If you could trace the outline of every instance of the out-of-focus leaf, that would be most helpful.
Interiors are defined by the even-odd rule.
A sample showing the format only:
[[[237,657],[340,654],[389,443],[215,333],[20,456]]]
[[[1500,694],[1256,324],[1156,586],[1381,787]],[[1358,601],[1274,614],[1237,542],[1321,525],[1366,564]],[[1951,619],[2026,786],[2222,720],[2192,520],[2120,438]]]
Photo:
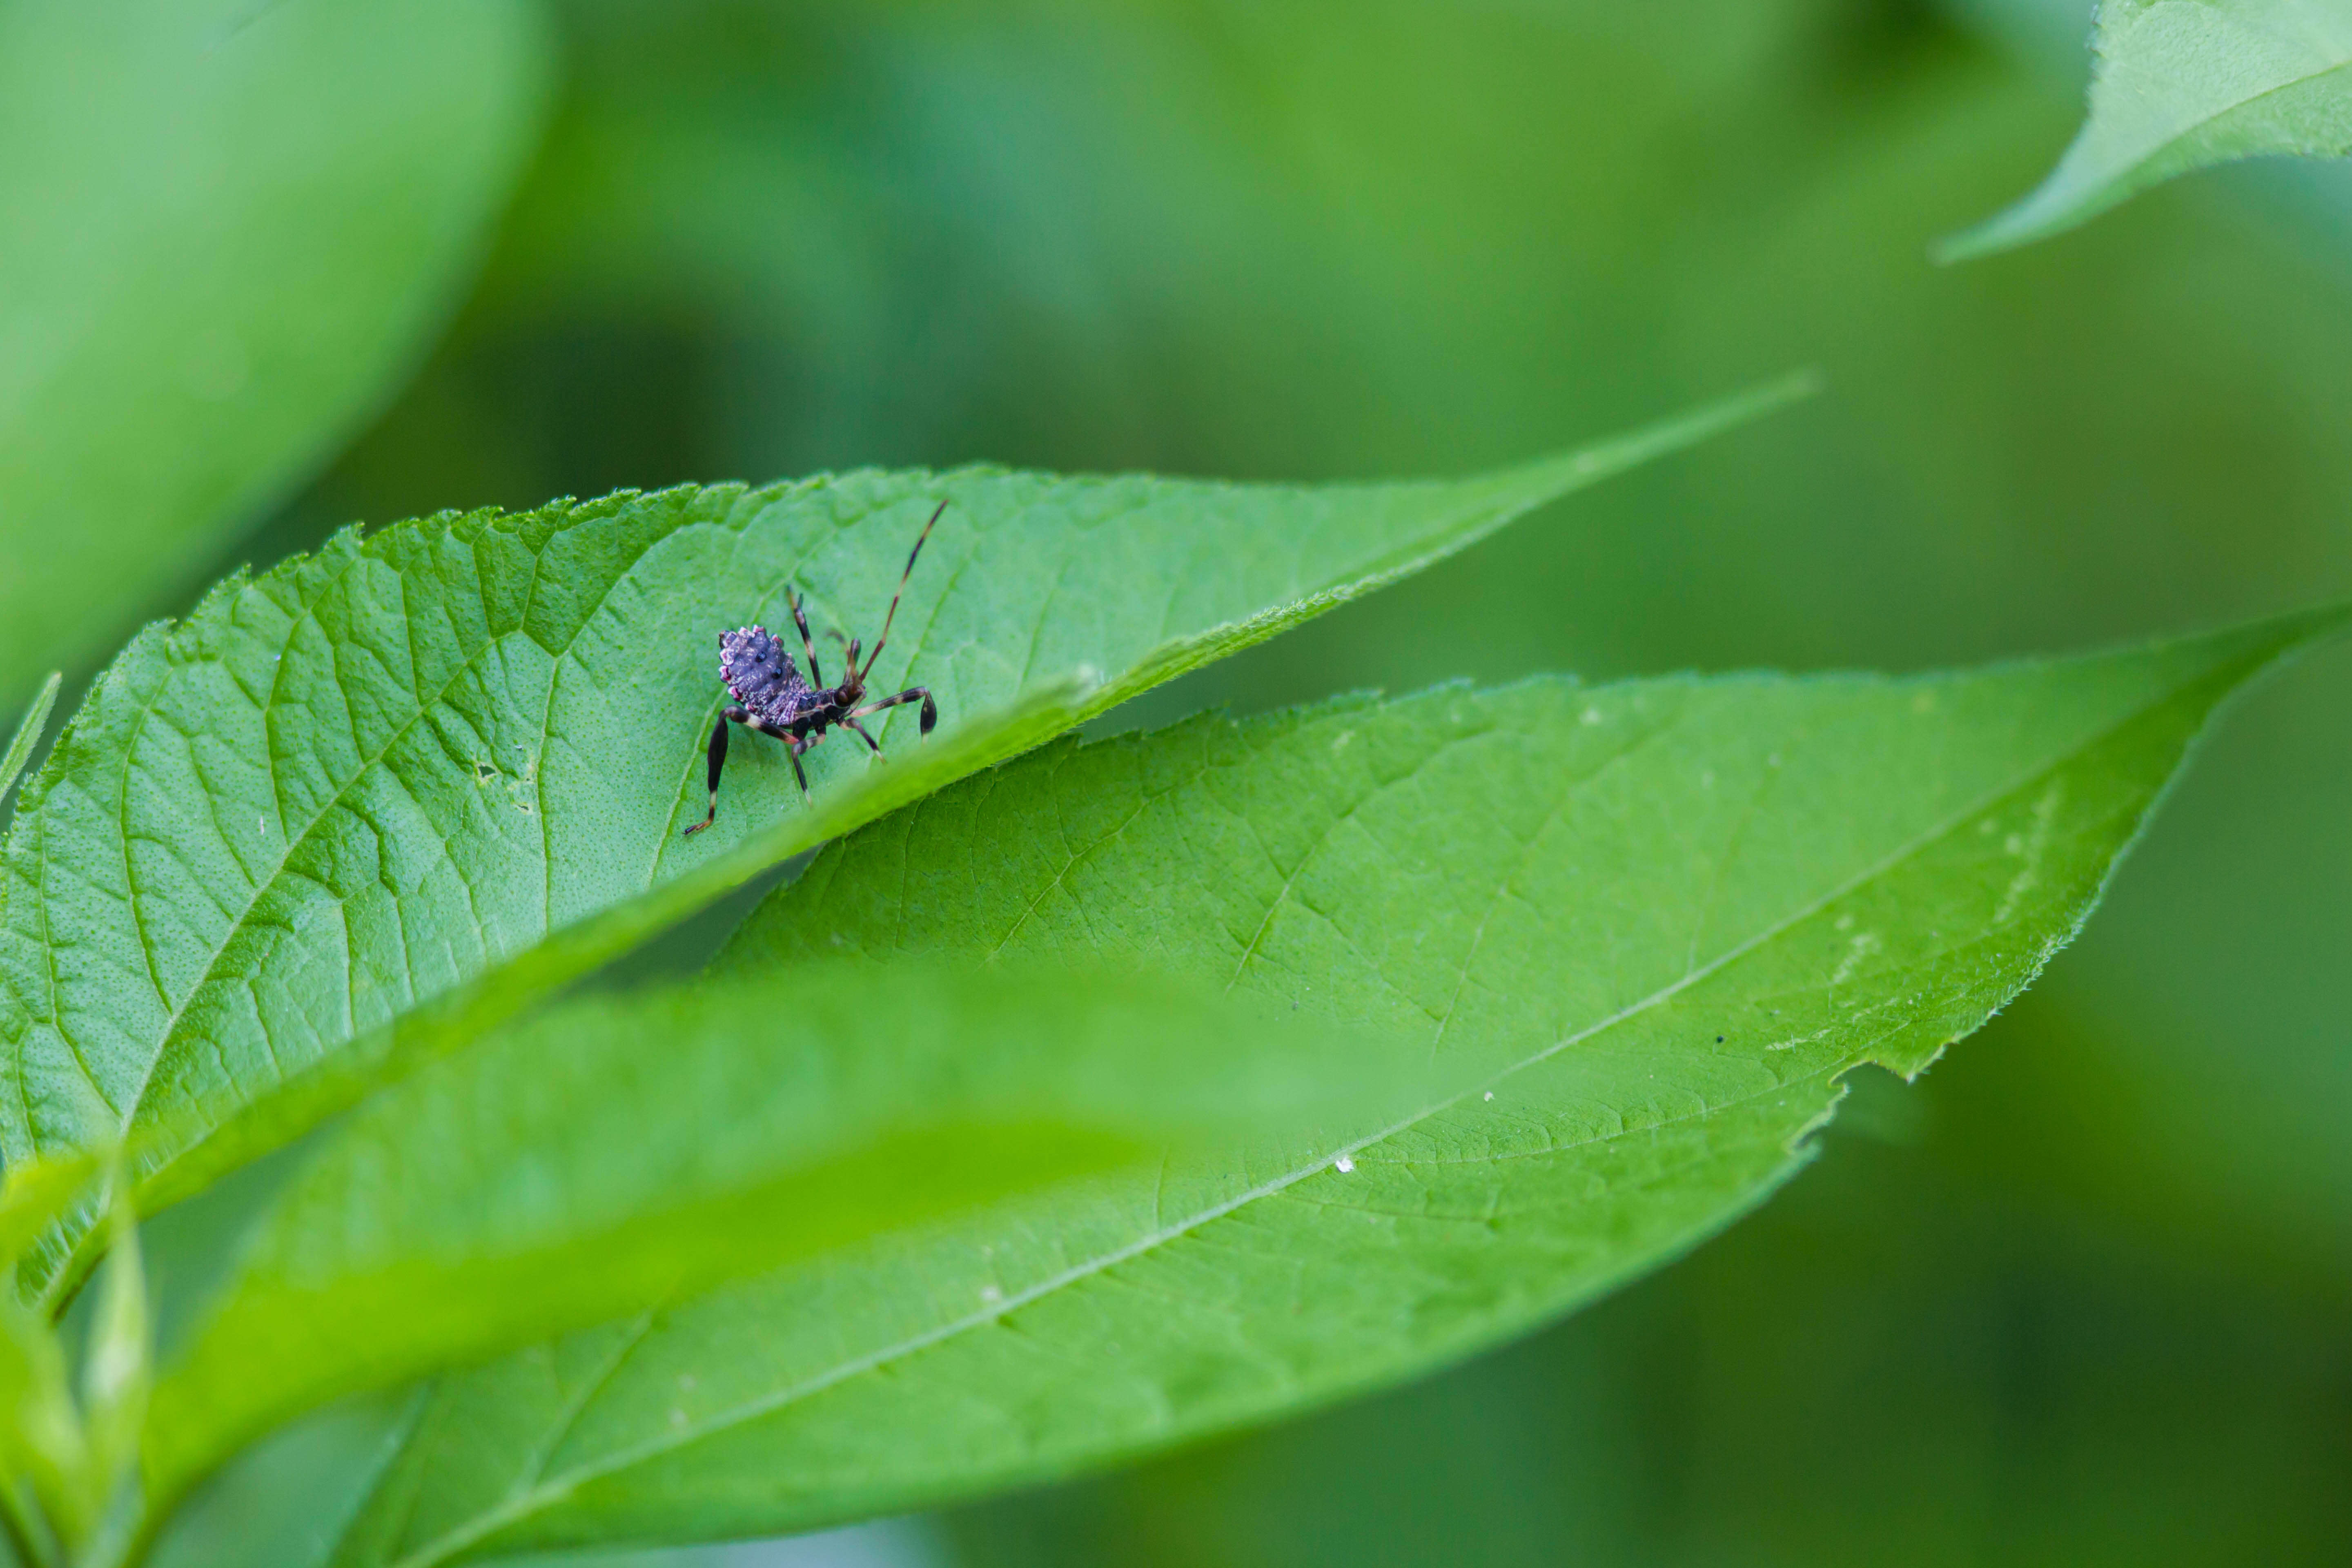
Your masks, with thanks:
[[[323,1568],[369,1481],[393,1452],[416,1395],[411,1391],[394,1391],[376,1396],[345,1401],[280,1430],[246,1450],[191,1494],[159,1528],[147,1561],[154,1568],[214,1568],[232,1561],[243,1568]]]
[[[134,1230],[121,1225],[106,1268],[106,1287],[83,1366],[84,1399],[79,1407],[70,1391],[64,1351],[49,1323],[9,1289],[0,1289],[0,1507],[14,1542],[41,1562],[44,1553],[89,1552],[96,1531],[128,1529],[129,1510],[110,1508],[131,1474],[143,1417],[146,1359],[144,1298]],[[102,1152],[72,1152],[54,1159],[11,1163],[0,1185],[0,1268],[11,1268],[21,1251],[81,1196],[107,1163]]]
[[[721,969],[759,973],[815,953],[1090,961],[1124,952],[1309,1015],[1401,1034],[1475,1088],[1370,1138],[1324,1145],[1280,1171],[1176,1164],[1146,1181],[877,1250],[860,1268],[783,1269],[661,1315],[556,1342],[444,1383],[343,1546],[342,1563],[415,1567],[536,1546],[753,1533],[884,1511],[1055,1473],[1333,1397],[1496,1342],[1656,1264],[1754,1205],[1800,1163],[1847,1069],[1872,1061],[1914,1075],[2019,990],[2077,928],[2213,706],[2276,657],[2345,622],[2336,610],[2138,651],[1923,679],[1672,679],[1589,689],[1559,680],[1321,708],[1040,752],[835,844],[740,933]]]
[[[128,1196],[118,1190],[112,1195],[107,1225],[108,1248],[98,1277],[96,1302],[81,1366],[81,1407],[93,1493],[101,1502],[103,1527],[113,1539],[126,1539],[136,1527],[133,1492],[152,1383],[152,1317],[138,1232]],[[109,1552],[100,1560],[120,1560]]]
[[[167,1499],[269,1424],[355,1390],[387,1385],[544,1335],[550,1326],[606,1321],[793,1258],[856,1262],[877,1239],[1006,1197],[1129,1167],[1149,1172],[1189,1147],[1217,1147],[1225,1160],[1282,1160],[1303,1140],[1356,1137],[1394,1115],[1409,1066],[1398,1045],[1339,1034],[1261,1004],[1122,975],[985,974],[823,961],[737,979],[578,1000],[403,1081],[324,1137],[236,1241],[225,1278],[164,1356],[146,1440],[150,1481]]]
[[[535,139],[549,75],[547,29],[533,0],[320,0],[272,5],[246,0],[21,0],[0,9],[0,701],[16,701],[41,665],[100,654],[129,618],[182,584],[219,549],[225,531],[317,465],[391,389],[452,302]]]
[[[47,722],[61,684],[61,673],[53,671],[43,682],[5,752],[0,754],[0,801],[4,801],[31,756]]]
[[[84,1434],[68,1389],[62,1347],[48,1325],[5,1292],[0,1292],[0,1510],[5,1510],[12,1536],[39,1554],[77,1545],[95,1521],[96,1507],[88,1480],[89,1468]]]
[[[2150,186],[2193,169],[2263,154],[2343,155],[2352,150],[2352,9],[2338,0],[2103,0],[2098,11],[2088,120],[2055,169],[2040,187],[2011,209],[1939,246],[1939,259],[1957,260],[2017,247],[2074,226]]]
[[[231,1110],[283,1089],[213,1148],[206,1172],[276,1145],[351,1099],[386,1063],[426,1057],[509,1016],[765,868],[1167,679],[1434,562],[1543,502],[1785,399],[1785,386],[1522,468],[1465,480],[1311,489],[992,472],[859,474],[755,489],[726,485],[404,523],[221,586],[181,626],[150,628],[111,666],[26,791],[6,843],[0,958],[0,1142],[10,1159],[131,1135],[148,1191]],[[878,690],[919,679],[938,694],[944,732],[919,747],[909,707],[889,714],[890,761],[836,741],[812,758],[813,805],[767,743],[740,739],[716,830],[680,837],[703,814],[705,739],[723,700],[712,652],[718,630],[756,621],[787,628],[786,591],[802,589],[815,624],[873,635],[926,517],[947,501],[876,676]],[[360,1036],[374,1041],[355,1078],[334,1058]],[[48,1248],[32,1272],[54,1280],[63,1258]]]
[[[105,1163],[104,1152],[76,1150],[50,1157],[10,1161],[0,1186],[0,1266],[12,1265],[17,1257],[75,1203]]]

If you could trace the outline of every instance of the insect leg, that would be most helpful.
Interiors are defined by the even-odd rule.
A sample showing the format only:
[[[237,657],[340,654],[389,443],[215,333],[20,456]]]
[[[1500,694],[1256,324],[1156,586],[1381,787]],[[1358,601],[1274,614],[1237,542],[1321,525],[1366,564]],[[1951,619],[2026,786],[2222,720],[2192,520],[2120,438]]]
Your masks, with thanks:
[[[919,731],[921,734],[928,735],[936,725],[938,716],[937,706],[932,695],[926,688],[913,687],[853,710],[847,717],[851,719],[866,717],[895,706],[917,700],[920,700]]]
[[[786,591],[789,608],[803,645],[804,653],[807,658],[811,684],[821,689],[825,684],[818,668],[809,628],[799,596],[788,586]]]
[[[909,553],[900,584],[894,595],[882,629],[859,674],[860,678],[870,672],[887,638],[896,612],[920,551],[936,523],[946,509],[947,502],[943,500],[924,526]]]
[[[881,755],[881,749],[876,740],[855,717],[845,717],[843,722],[850,729],[856,732],[875,754]]]
[[[804,795],[809,792],[809,785],[800,760],[803,753],[815,745],[822,736],[803,736],[787,728],[771,723],[758,717],[743,712],[738,721],[755,731],[778,740],[783,744],[793,766],[797,780]]]
[[[709,826],[715,819],[718,789],[728,750],[729,714],[739,710],[723,710],[716,721],[708,747],[707,783],[709,793],[709,809],[703,822],[690,826],[684,832],[689,837]]]

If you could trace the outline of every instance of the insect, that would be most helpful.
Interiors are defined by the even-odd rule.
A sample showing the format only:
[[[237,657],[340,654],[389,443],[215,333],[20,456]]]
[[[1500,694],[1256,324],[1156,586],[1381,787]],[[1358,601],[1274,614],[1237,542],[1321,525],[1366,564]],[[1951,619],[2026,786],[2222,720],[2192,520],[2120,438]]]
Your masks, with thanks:
[[[943,500],[919,534],[873,649],[860,668],[860,641],[846,640],[845,674],[838,686],[825,687],[799,597],[787,588],[787,600],[809,666],[805,680],[780,639],[757,625],[719,634],[720,679],[735,700],[721,710],[708,747],[709,810],[704,820],[684,830],[688,837],[709,826],[715,819],[719,786],[728,751],[730,721],[782,741],[803,795],[810,788],[800,759],[838,724],[855,731],[877,756],[882,748],[859,720],[908,702],[920,700],[919,731],[927,737],[938,721],[933,694],[919,685],[866,703],[866,680],[887,641],[898,607],[925,541],[947,507]]]

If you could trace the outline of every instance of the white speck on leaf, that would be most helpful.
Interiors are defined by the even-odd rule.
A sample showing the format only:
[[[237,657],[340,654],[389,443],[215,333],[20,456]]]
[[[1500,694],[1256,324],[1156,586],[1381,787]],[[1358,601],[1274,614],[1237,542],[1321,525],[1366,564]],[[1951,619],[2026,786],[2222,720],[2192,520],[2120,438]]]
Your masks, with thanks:
[[[1495,1099],[1494,1091],[1488,1090],[1484,1092],[1484,1100],[1486,1101],[1491,1101]]]
[[[1601,710],[1594,707],[1588,707],[1581,711],[1580,721],[1587,725],[1597,725],[1602,721],[1603,716]]]
[[[1334,1163],[1335,1169],[1341,1173],[1350,1173],[1354,1168],[1354,1161],[1350,1155],[1343,1153],[1337,1157]]]
[[[2044,790],[2032,809],[2032,828],[2030,839],[2012,833],[2006,841],[2007,853],[2023,858],[2024,864],[2011,879],[1991,918],[1993,926],[2005,925],[2015,914],[2027,896],[2038,886],[2057,814],[2063,803],[2064,793],[2063,780],[2055,780]]]
[[[1850,940],[1850,950],[1838,965],[1829,983],[1833,986],[1843,985],[1850,980],[1866,960],[1884,946],[1882,939],[1874,932],[1862,931]]]
[[[981,1288],[980,1296],[983,1303],[993,1305],[1003,1300],[1003,1292],[999,1286],[992,1284]]]
[[[1783,1051],[1792,1049],[1800,1046],[1812,1043],[1827,1037],[1833,1031],[1835,1025],[1823,1027],[1810,1034],[1768,1044],[1763,1048],[1768,1051]]]

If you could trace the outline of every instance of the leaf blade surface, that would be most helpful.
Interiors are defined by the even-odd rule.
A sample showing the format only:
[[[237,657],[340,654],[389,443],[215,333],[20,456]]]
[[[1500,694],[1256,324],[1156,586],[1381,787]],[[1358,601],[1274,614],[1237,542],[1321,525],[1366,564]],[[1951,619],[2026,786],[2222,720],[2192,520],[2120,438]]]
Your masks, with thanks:
[[[452,514],[334,540],[317,555],[220,586],[181,626],[149,628],[109,670],[26,792],[0,859],[0,1040],[6,1044],[0,1142],[11,1159],[131,1136],[149,1196],[170,1195],[170,1166],[244,1106],[283,1093],[218,1145],[204,1174],[276,1145],[365,1088],[365,1074],[335,1079],[335,1058],[357,1038],[378,1041],[373,1065],[428,1057],[479,1034],[756,873],[947,780],[1028,747],[1130,695],[1461,548],[1530,508],[1786,399],[1783,386],[1521,468],[1458,482],[1306,488],[1008,473],[855,474],[791,486],[690,488],[512,515]],[[700,815],[702,740],[721,702],[710,652],[716,629],[757,621],[785,627],[787,586],[804,592],[815,623],[869,632],[924,515],[949,500],[876,680],[921,679],[940,694],[944,730],[921,748],[902,709],[880,731],[901,761],[850,759],[843,741],[812,757],[815,805],[804,809],[780,759],[740,744],[717,830],[688,841],[679,830]],[[35,1284],[68,1277],[56,1247],[36,1258]]]
[[[954,1233],[820,1273],[786,1269],[650,1318],[560,1341],[442,1383],[341,1549],[342,1564],[416,1567],[506,1550],[801,1529],[1050,1476],[1324,1401],[1463,1354],[1555,1315],[1725,1226],[1795,1170],[1845,1070],[1869,1060],[1913,1074],[2021,987],[2075,929],[2215,703],[2277,656],[2342,621],[2336,612],[2127,654],[1917,679],[1676,679],[1589,690],[1559,681],[1327,708],[1040,752],[841,840],[749,922],[721,966],[753,970],[824,951],[1049,963],[1122,954],[1325,1017],[1406,1034],[1470,1087],[1370,1139],[1323,1144],[1281,1170],[1184,1169],[1091,1204],[981,1216]]]
[[[2069,229],[2157,184],[2199,168],[2263,154],[2340,156],[2352,152],[2352,14],[2330,0],[2106,0],[2098,9],[2088,119],[2057,166],[2040,187],[2008,210],[1939,246],[1938,260],[1959,260],[2007,249]]]
[[[794,1258],[818,1256],[1003,1198],[1162,1161],[1192,1145],[1243,1150],[1298,1121],[1378,1125],[1365,1045],[1216,994],[1132,974],[1008,974],[821,961],[779,972],[580,997],[395,1084],[303,1148],[215,1251],[216,1276],[186,1288],[163,1348],[142,1446],[152,1495],[169,1499],[268,1426],[326,1404],[542,1337],[549,1323],[593,1324]],[[1402,1056],[1391,1048],[1380,1079],[1404,1082]]]

